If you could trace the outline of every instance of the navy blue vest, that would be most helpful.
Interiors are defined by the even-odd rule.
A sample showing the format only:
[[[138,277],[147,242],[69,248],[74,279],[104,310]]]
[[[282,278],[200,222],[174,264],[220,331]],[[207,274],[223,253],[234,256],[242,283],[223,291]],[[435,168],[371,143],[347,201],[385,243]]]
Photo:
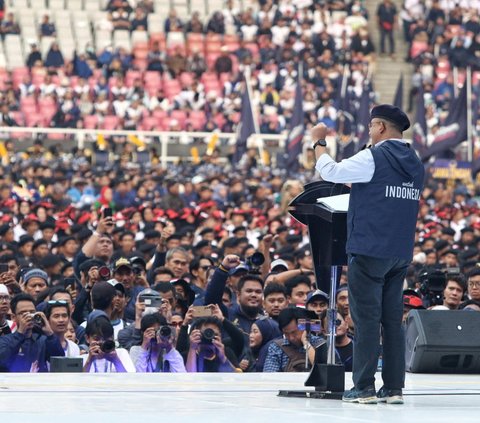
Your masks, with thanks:
[[[347,224],[348,232],[346,249],[348,253],[359,254],[382,258],[396,258],[411,260],[413,255],[414,237],[420,197],[424,181],[424,167],[416,155],[415,151],[403,142],[389,140],[371,149],[375,164],[375,171],[371,181],[367,183],[358,183],[352,184],[349,206]]]

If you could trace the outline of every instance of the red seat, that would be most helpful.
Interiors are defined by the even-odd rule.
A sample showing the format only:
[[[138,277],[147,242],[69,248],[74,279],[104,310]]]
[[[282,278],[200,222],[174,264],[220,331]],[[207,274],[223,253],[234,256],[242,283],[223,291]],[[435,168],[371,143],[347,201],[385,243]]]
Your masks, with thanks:
[[[104,120],[102,125],[102,129],[111,130],[117,129],[117,128],[119,124],[119,119],[117,116],[113,115],[108,115],[104,117]]]
[[[45,105],[44,107],[40,108],[40,111],[44,118],[44,122],[48,125],[49,125],[51,121],[57,110],[57,106],[53,104],[54,105]]]
[[[200,54],[203,55],[205,54],[205,38],[203,34],[192,33],[188,33],[187,36],[187,51],[188,55],[192,55],[192,54],[195,50],[199,51]]]
[[[187,114],[185,111],[181,110],[173,110],[170,115],[170,118],[173,119],[177,120],[182,128],[185,128],[186,123],[187,119]]]
[[[181,86],[183,87],[187,87],[191,85],[193,83],[194,79],[194,74],[189,72],[183,72],[180,76],[179,78]]]
[[[150,131],[157,128],[159,125],[158,120],[153,116],[143,117],[141,124],[142,123],[143,130]]]
[[[38,106],[41,110],[44,107],[55,106],[56,108],[56,104],[55,99],[49,96],[45,96],[47,97],[43,97],[38,100]]]
[[[27,104],[22,104],[21,107],[22,112],[27,116],[30,114],[37,114],[38,112],[37,106],[36,104],[32,104],[26,103]]]
[[[96,115],[87,115],[83,118],[85,130],[86,129],[96,129],[98,124],[98,116]]]
[[[26,126],[29,127],[39,126],[42,127],[44,126],[44,118],[42,114],[33,111],[29,113],[25,113],[25,118]]]
[[[177,95],[181,92],[181,87],[179,81],[175,80],[170,80],[168,81],[164,81],[163,86],[164,92],[167,97],[171,99]]]
[[[192,125],[193,129],[198,130],[202,130],[207,120],[204,112],[200,110],[196,111],[191,111],[189,115],[189,121]]]
[[[213,120],[217,126],[218,128],[222,128],[225,125],[226,121],[226,120],[222,113],[218,113],[214,116]]]

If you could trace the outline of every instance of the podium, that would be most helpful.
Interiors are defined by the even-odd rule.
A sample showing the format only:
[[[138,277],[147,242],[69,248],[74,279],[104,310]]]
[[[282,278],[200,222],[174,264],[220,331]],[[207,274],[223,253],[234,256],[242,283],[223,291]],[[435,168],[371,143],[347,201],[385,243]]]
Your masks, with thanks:
[[[331,197],[350,193],[350,188],[342,184],[335,184],[323,181],[315,181],[304,186],[305,190],[289,203],[289,213],[299,222],[308,226],[313,261],[317,284],[317,288],[329,293],[330,298],[328,312],[327,363],[315,363],[304,385],[315,387],[315,391],[280,391],[279,396],[337,399],[341,399],[345,388],[345,371],[343,365],[336,364],[335,354],[336,291],[339,275],[339,267],[347,264],[346,244],[347,234],[347,210],[338,210],[318,202],[319,198]]]

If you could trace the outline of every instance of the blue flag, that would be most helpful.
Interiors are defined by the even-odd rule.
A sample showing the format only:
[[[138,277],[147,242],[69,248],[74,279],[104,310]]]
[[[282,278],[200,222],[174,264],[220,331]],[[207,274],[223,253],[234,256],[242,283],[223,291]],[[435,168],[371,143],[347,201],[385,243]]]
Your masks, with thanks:
[[[247,83],[245,79],[245,84],[244,91],[242,95],[242,101],[240,122],[237,128],[237,136],[236,147],[234,157],[234,163],[238,163],[246,151],[247,147],[247,141],[250,136],[256,132],[255,127],[252,107],[246,83]]]
[[[285,147],[286,157],[286,166],[288,173],[296,173],[299,169],[299,158],[302,152],[302,142],[305,132],[304,120],[303,99],[300,75],[298,79],[295,92],[295,97],[293,113],[290,123],[290,128]]]
[[[361,149],[368,143],[369,139],[370,108],[370,96],[371,90],[369,81],[367,81],[364,84],[362,93],[360,98],[360,102],[359,111],[357,119],[357,133],[358,143],[357,150]]]
[[[426,161],[433,156],[438,156],[457,146],[459,144],[468,139],[467,128],[467,84],[465,83],[458,97],[451,102],[449,108],[449,113],[441,128],[437,132],[433,141],[433,142],[421,157],[422,161]]]
[[[420,156],[424,155],[426,151],[426,147],[427,127],[425,109],[424,92],[423,85],[420,85],[417,95],[417,100],[415,118],[412,137],[413,142],[413,146]]]
[[[401,73],[397,86],[393,101],[393,105],[403,110],[403,73]]]
[[[347,87],[343,96],[338,99],[338,103],[339,105],[336,122],[337,144],[337,149],[336,162],[350,157],[355,154],[355,150],[356,146],[354,141],[355,135],[355,121],[354,114],[352,109],[351,94]]]

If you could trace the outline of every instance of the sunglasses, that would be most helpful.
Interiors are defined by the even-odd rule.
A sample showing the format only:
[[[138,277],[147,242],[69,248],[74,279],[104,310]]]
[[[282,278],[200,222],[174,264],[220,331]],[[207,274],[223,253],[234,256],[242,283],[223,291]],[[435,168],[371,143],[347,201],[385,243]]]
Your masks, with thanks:
[[[65,300],[50,300],[46,303],[49,305],[68,305],[68,302]]]

